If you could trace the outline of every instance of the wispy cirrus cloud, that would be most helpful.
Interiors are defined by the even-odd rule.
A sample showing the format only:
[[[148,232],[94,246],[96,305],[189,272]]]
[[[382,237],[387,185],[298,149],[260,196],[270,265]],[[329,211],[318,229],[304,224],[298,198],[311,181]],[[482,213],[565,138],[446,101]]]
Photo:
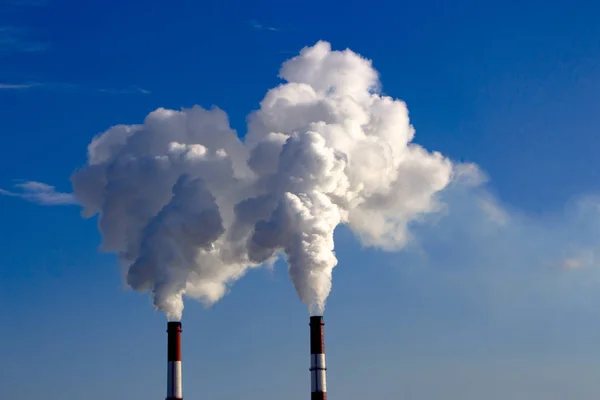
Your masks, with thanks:
[[[102,89],[98,89],[99,92],[107,93],[112,94],[151,94],[151,91],[138,87],[130,87],[132,88],[118,89],[112,89],[108,88]]]
[[[256,30],[269,31],[280,31],[280,29],[272,26],[268,26],[263,24],[256,20],[251,20],[247,22],[250,26],[250,27]]]
[[[0,83],[0,90],[12,90],[27,89],[41,85],[38,83],[24,83],[18,84]]]
[[[55,187],[41,182],[33,181],[27,181],[22,183],[18,183],[13,186],[13,190],[0,189],[0,195],[15,197],[21,198],[36,204],[48,206],[65,205],[74,205],[78,204],[72,193],[58,192]]]
[[[3,4],[15,7],[33,7],[44,6],[48,4],[48,0],[1,0],[0,4]]]
[[[47,7],[50,3],[46,0],[0,0],[0,52],[23,53],[42,52],[47,50],[51,47],[45,39],[43,33],[28,22],[28,14],[36,8]]]
[[[0,52],[39,52],[49,50],[49,44],[40,40],[36,40],[33,30],[25,27],[5,26],[0,26]]]
[[[4,83],[0,82],[0,90],[19,90],[37,88],[54,91],[83,91],[90,92],[88,91],[112,94],[141,94],[146,95],[151,94],[151,91],[137,86],[128,87],[123,89],[113,88],[94,88],[75,83],[38,82],[16,83]]]

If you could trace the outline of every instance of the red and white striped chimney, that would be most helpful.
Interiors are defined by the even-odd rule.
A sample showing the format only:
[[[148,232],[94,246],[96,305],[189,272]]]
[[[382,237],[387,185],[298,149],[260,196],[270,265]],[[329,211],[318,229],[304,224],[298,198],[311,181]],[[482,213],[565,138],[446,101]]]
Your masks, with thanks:
[[[326,387],[326,366],[324,350],[324,324],[322,316],[310,316],[310,336],[311,358],[311,400],[327,400]]]
[[[181,361],[181,337],[182,327],[181,322],[168,322],[168,361],[167,384],[167,395],[166,400],[183,400],[182,394]]]

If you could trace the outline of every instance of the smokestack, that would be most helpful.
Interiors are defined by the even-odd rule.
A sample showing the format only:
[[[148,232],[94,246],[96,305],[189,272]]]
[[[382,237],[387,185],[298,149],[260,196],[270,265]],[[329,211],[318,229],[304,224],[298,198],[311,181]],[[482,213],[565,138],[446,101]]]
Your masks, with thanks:
[[[326,387],[326,366],[324,350],[324,324],[322,316],[310,316],[310,336],[311,358],[311,400],[327,400]]]
[[[182,390],[181,367],[181,337],[182,327],[181,322],[168,322],[168,361],[167,384],[167,395],[166,400],[182,400]]]

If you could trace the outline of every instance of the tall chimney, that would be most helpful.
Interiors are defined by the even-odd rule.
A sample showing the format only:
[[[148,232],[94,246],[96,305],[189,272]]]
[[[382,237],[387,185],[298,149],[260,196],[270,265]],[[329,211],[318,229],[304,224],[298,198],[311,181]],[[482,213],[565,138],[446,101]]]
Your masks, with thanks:
[[[324,349],[324,324],[322,316],[310,316],[310,336],[311,358],[311,400],[327,400],[326,387],[326,367]]]
[[[168,322],[168,361],[167,384],[167,395],[166,400],[182,400],[181,358],[181,337],[182,327],[181,322]]]

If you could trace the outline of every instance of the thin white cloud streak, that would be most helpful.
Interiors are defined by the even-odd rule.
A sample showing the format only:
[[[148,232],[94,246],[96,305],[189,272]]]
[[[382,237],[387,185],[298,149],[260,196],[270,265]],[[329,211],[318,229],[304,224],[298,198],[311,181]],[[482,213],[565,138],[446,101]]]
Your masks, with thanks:
[[[269,31],[280,31],[280,29],[275,27],[269,26],[264,25],[256,20],[250,20],[249,23],[252,28],[256,30]]]
[[[0,19],[0,52],[15,53],[27,53],[42,52],[50,49],[50,44],[44,40],[43,32],[31,24],[24,24],[14,25],[14,21],[19,21],[26,20],[29,12],[33,9],[45,7],[49,5],[47,0],[6,0],[1,4]]]
[[[21,198],[33,203],[46,206],[69,205],[75,205],[77,202],[71,193],[58,192],[55,187],[41,182],[32,181],[14,184],[15,191],[11,191],[4,189],[0,189],[0,195],[15,197]]]
[[[130,94],[137,94],[148,95],[152,93],[151,91],[137,86],[123,89],[109,88],[103,88],[99,89],[91,88],[75,83],[69,83],[61,82],[63,83],[41,82],[33,82],[29,83],[0,83],[0,90],[19,90],[35,88],[57,91],[67,90],[70,91],[92,91],[109,94],[114,94],[116,95],[121,94],[125,95]]]
[[[0,52],[20,52],[24,53],[39,52],[45,51],[49,49],[49,44],[41,41],[38,41],[32,38],[33,34],[32,29],[26,27],[4,26],[0,26]]]
[[[12,90],[27,89],[35,87],[41,85],[38,83],[34,83],[18,84],[14,84],[0,83],[0,90]]]
[[[151,91],[138,87],[131,87],[133,88],[119,89],[98,89],[99,92],[101,92],[109,94],[145,94],[143,95],[151,94]]]
[[[48,4],[48,1],[44,0],[6,0],[5,2],[9,5],[17,7],[28,7],[26,8],[44,6]]]

